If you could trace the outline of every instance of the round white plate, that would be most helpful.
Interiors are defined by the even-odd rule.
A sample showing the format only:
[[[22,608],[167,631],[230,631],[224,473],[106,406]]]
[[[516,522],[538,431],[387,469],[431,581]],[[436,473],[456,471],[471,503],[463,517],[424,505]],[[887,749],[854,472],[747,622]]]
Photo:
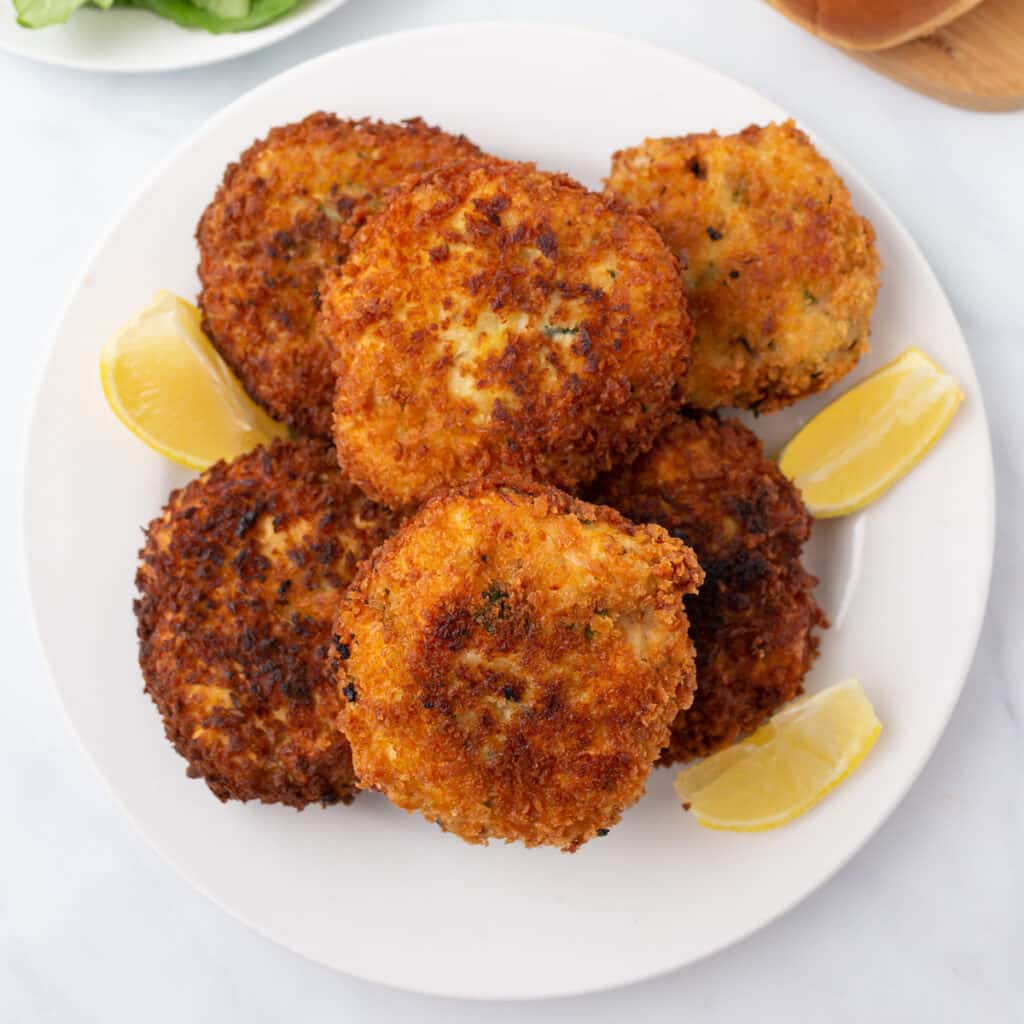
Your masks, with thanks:
[[[173,71],[214,63],[258,50],[291,36],[328,15],[348,0],[303,0],[284,17],[262,28],[246,32],[215,35],[202,30],[185,28],[143,10],[123,8],[104,10],[88,7],[77,10],[65,24],[34,30],[18,26],[12,0],[0,0],[0,50],[50,64],[92,71],[129,73]]]
[[[382,38],[316,59],[258,88],[215,118],[150,179],[97,247],[63,312],[40,390],[26,455],[25,522],[28,570],[41,643],[73,726],[114,793],[154,846],[192,882],[233,914],[287,947],[348,973],[412,990],[479,998],[545,997],[612,987],[671,970],[722,948],[769,922],[821,884],[860,847],[898,803],[929,756],[957,701],[978,635],[988,587],[993,545],[993,477],[982,399],[966,345],[947,301],[918,248],[873,191],[837,156],[835,162],[876,227],[885,269],[871,353],[854,377],[879,367],[910,344],[920,344],[961,381],[967,399],[946,435],[910,477],[856,517],[817,525],[809,566],[823,578],[819,596],[834,621],[808,685],[811,690],[857,675],[885,723],[881,740],[863,766],[821,805],[783,830],[751,835],[704,831],[679,808],[668,771],[654,772],[646,796],[611,834],[573,855],[509,846],[471,847],[372,794],[328,811],[219,804],[167,744],[138,672],[131,603],[139,532],[185,475],[139,444],[107,410],[98,382],[97,355],[103,340],[161,288],[195,294],[193,227],[229,160],[270,127],[320,108],[393,119],[419,114],[510,158],[530,158],[598,187],[612,151],[651,135],[717,128],[726,132],[785,114],[744,86],[677,54],[613,36],[520,24],[459,26]],[[821,398],[756,422],[772,449],[826,401]]]

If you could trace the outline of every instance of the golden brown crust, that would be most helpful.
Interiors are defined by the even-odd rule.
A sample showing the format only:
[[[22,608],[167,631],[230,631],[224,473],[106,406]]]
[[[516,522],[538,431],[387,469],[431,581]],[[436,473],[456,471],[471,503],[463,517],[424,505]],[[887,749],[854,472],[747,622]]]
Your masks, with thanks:
[[[147,690],[163,716],[167,735],[189,765],[189,775],[202,776],[218,798],[278,802],[301,808],[310,802],[349,802],[355,790],[350,751],[337,727],[338,693],[325,672],[327,652],[340,593],[349,584],[357,566],[397,525],[397,516],[366,498],[342,477],[330,446],[316,441],[278,442],[228,463],[221,462],[171,496],[163,513],[149,525],[136,581],[141,597],[135,602],[142,668]]]
[[[342,263],[357,230],[380,206],[383,194],[406,178],[444,162],[477,154],[478,149],[463,137],[453,137],[416,119],[393,125],[366,119],[350,122],[320,111],[297,123],[276,127],[227,168],[222,184],[197,226],[202,290],[199,303],[204,315],[204,329],[255,400],[271,414],[310,436],[330,437],[333,382],[329,353],[315,332],[319,280],[325,268]]]
[[[705,409],[733,406],[769,411],[827,388],[851,370],[869,347],[869,323],[878,287],[879,260],[870,223],[856,214],[843,181],[791,121],[781,125],[751,126],[736,135],[721,137],[715,132],[678,138],[648,139],[641,146],[615,153],[606,193],[646,213],[683,264],[688,306],[695,325],[692,365],[686,387],[688,404]]]
[[[676,261],[644,219],[618,209],[565,176],[541,172],[530,166],[490,160],[447,165],[396,191],[384,212],[361,232],[349,261],[323,281],[321,328],[336,352],[335,440],[343,467],[373,496],[395,506],[413,503],[441,486],[490,475],[531,477],[569,488],[642,451],[675,414],[691,336]]]
[[[549,487],[476,484],[436,496],[364,565],[343,601],[336,626],[336,670],[343,706],[340,721],[351,742],[356,769],[365,787],[382,790],[397,806],[416,811],[472,843],[493,838],[559,846],[570,851],[611,827],[642,793],[649,770],[668,738],[670,723],[693,696],[693,656],[681,596],[694,591],[703,577],[692,551],[658,527],[633,525],[612,510],[586,504]]]
[[[599,480],[591,496],[613,506],[637,521],[658,523],[693,547],[707,576],[698,594],[685,599],[697,656],[697,694],[691,708],[679,715],[661,762],[687,761],[711,753],[757,727],[784,702],[796,696],[818,650],[815,629],[828,625],[811,594],[816,581],[800,566],[800,551],[810,534],[811,520],[795,488],[765,456],[757,436],[735,421],[723,421],[700,413],[676,423],[659,439],[654,448],[634,465]]]
[[[933,32],[978,5],[982,0],[902,0],[896,4],[891,0],[768,0],[772,5],[798,24],[831,43],[851,49],[874,50],[889,48]]]

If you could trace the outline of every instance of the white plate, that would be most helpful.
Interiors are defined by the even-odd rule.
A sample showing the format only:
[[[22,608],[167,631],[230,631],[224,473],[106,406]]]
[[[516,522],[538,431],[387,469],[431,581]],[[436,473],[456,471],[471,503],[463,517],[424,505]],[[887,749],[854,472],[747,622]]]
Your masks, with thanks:
[[[812,690],[857,674],[885,723],[881,741],[859,771],[822,804],[792,825],[768,834],[738,835],[701,830],[678,806],[667,770],[654,773],[647,795],[612,833],[574,855],[509,846],[471,847],[371,795],[330,811],[219,804],[168,746],[137,670],[131,602],[139,529],[186,476],[141,446],[106,409],[97,378],[97,354],[104,339],[161,288],[195,294],[193,227],[229,160],[269,127],[322,107],[348,115],[423,116],[496,152],[569,172],[597,187],[613,150],[652,134],[739,128],[785,116],[781,110],[743,86],[677,54],[612,36],[521,24],[459,26],[382,38],[316,59],[254,90],[209,123],[149,180],[98,246],[62,315],[37,401],[26,457],[25,518],[28,569],[41,643],[73,726],[114,793],[154,846],[191,881],[230,912],[287,947],[353,975],[423,992],[484,998],[541,997],[585,992],[642,979],[694,961],[760,928],[819,886],[864,843],[904,795],[933,749],[961,691],[983,617],[993,546],[993,477],[982,399],[966,345],[947,301],[918,248],[873,191],[837,156],[858,206],[875,223],[886,270],[874,327],[874,352],[856,372],[860,376],[919,343],[960,380],[967,398],[947,434],[913,474],[861,515],[818,525],[809,563],[822,577],[821,598],[834,621],[808,685]],[[756,422],[773,447],[823,403],[821,398]]]
[[[92,71],[137,73],[178,70],[214,63],[258,50],[291,36],[328,15],[348,0],[303,0],[288,14],[265,27],[246,32],[215,35],[199,29],[188,29],[143,10],[123,8],[104,10],[88,7],[76,11],[65,24],[34,30],[18,26],[12,0],[0,0],[0,50],[50,64]]]

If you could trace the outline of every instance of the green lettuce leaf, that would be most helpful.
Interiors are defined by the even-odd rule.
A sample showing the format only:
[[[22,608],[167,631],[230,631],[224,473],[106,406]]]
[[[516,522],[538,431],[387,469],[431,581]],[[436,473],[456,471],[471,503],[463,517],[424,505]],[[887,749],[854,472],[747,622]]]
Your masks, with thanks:
[[[72,13],[80,7],[90,4],[105,9],[115,5],[145,9],[185,27],[200,28],[215,34],[246,31],[259,28],[278,19],[296,6],[301,0],[252,0],[248,13],[241,17],[227,17],[184,0],[14,0],[18,23],[26,28],[40,28],[66,22]]]
[[[80,7],[90,3],[105,9],[110,7],[115,0],[14,0],[18,24],[28,28],[39,28],[66,22],[72,13]]]
[[[197,6],[187,0],[113,0],[120,6],[131,6],[149,10],[182,26],[201,28],[215,34],[245,31],[261,27],[276,20],[296,6],[299,0],[252,0],[248,15],[238,18],[227,18]],[[58,0],[39,0],[39,2],[58,2]]]

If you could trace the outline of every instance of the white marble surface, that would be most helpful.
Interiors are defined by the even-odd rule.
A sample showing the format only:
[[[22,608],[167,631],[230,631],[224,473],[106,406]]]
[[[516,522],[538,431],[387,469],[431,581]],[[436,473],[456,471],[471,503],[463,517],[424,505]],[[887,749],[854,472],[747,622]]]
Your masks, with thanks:
[[[341,1020],[492,1021],[785,1021],[824,1018],[838,1022],[1024,1020],[1024,629],[1024,548],[1017,533],[1024,508],[1024,114],[982,115],[949,109],[891,84],[800,32],[754,0],[544,3],[540,0],[354,0],[325,23],[269,50],[219,66],[180,74],[126,78],[59,71],[0,55],[0,211],[4,373],[0,373],[5,442],[2,472],[4,662],[0,787],[5,825],[0,836],[0,1021],[104,1022]],[[543,1004],[473,1004],[406,995],[333,974],[271,944],[230,919],[175,875],[133,830],[82,756],[47,681],[30,629],[16,543],[18,459],[31,390],[56,308],[96,236],[147,170],[215,111],[250,87],[305,58],[359,39],[408,27],[485,17],[546,18],[636,35],[681,50],[740,78],[793,112],[860,167],[919,241],[950,296],[975,355],[991,421],[997,468],[999,525],[993,589],[980,647],[956,716],[935,755],[897,813],[841,874],[798,909],[737,947],[667,978],[607,994]]]

